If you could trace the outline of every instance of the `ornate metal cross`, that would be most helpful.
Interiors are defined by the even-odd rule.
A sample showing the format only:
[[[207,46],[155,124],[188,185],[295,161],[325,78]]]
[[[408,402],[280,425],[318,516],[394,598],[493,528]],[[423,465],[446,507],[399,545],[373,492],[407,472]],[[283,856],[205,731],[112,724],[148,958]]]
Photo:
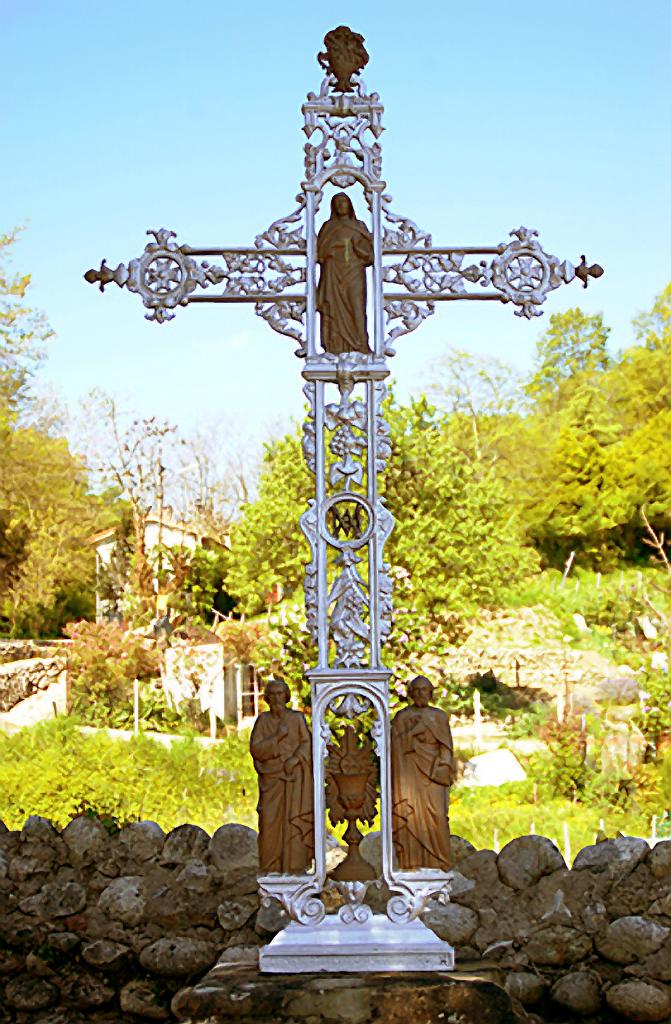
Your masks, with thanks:
[[[401,872],[393,855],[388,672],[380,653],[392,623],[392,584],[383,549],[395,522],[377,488],[392,448],[382,410],[388,366],[397,339],[418,328],[442,301],[480,300],[510,303],[518,317],[534,318],[550,292],[577,277],[585,285],[604,271],[597,265],[571,264],[543,251],[535,231],[522,227],[510,232],[512,240],[491,246],[434,246],[431,235],[392,210],[382,173],[382,104],[377,93],[368,93],[359,73],[368,60],[362,37],[341,26],[325,36],[326,52],[318,56],[326,74],[318,93],[309,93],[304,105],[305,173],[294,211],[272,223],[248,248],[196,247],[176,243],[174,232],[159,228],[139,258],[111,269],[104,263],[84,276],[103,290],[111,282],[141,296],[149,320],[162,323],[173,318],[177,307],[199,302],[249,302],[272,329],[297,341],[296,355],[305,360],[302,373],[309,412],[303,430],[303,451],[316,488],[299,522],[312,551],[305,575],[307,624],[317,650],[317,666],[311,670],[315,843],[315,869],[301,874],[273,873],[259,879],[262,897],[279,899],[294,922],[261,953],[263,970],[315,970],[317,948],[332,969],[433,969],[451,966],[451,949],[430,935],[418,919],[431,896],[448,894],[454,873],[424,868]],[[383,927],[362,903],[368,882],[336,882],[347,901],[336,920],[326,912],[320,894],[326,885],[325,761],[332,730],[345,720],[360,724],[363,715],[373,719],[372,735],[380,761],[380,801],[383,878],[391,891]],[[363,261],[371,266],[367,308],[372,327],[372,348],[367,341],[364,268],[358,279],[362,307],[358,314],[341,278],[330,298],[325,283],[327,255],[318,250],[317,220],[324,195],[336,188],[364,199],[369,227],[356,219],[350,202],[332,204],[332,217],[349,217],[349,234],[343,244],[333,232],[332,252],[341,244],[340,262],[350,274],[350,243],[372,246]],[[319,344],[318,311],[323,341],[327,316],[359,322],[360,343],[349,348]],[[357,934],[357,955],[348,953],[347,927],[370,929]],[[331,306],[345,303],[335,315]]]

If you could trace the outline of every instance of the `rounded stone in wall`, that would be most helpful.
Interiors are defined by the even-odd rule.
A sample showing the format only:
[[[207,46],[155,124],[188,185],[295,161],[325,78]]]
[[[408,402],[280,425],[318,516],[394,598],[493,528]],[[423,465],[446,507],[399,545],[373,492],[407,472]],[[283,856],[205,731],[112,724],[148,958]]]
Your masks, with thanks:
[[[218,956],[217,965],[258,968],[259,962],[259,946],[240,945],[238,946],[228,947]]]
[[[32,841],[50,843],[52,844],[57,843],[60,838],[59,833],[48,819],[38,815],[31,815],[26,820],[21,830],[20,836],[21,842]]]
[[[361,841],[359,848],[360,855],[373,867],[377,877],[381,877],[382,873],[382,839],[380,831],[374,831],[366,834]]]
[[[666,987],[652,982],[640,980],[623,981],[611,987],[606,993],[606,1000],[609,1007],[623,1017],[633,1021],[642,1022],[662,1022],[667,1020],[671,1014],[671,995]]]
[[[277,900],[272,899],[265,905],[262,903],[258,910],[254,923],[254,929],[256,933],[265,939],[271,938],[284,928],[288,924],[290,919]],[[219,917],[220,925],[222,922],[221,915]]]
[[[665,840],[656,844],[652,849],[647,859],[647,863],[653,875],[659,879],[671,874],[671,840]]]
[[[597,937],[596,944],[598,952],[608,960],[620,964],[631,964],[659,950],[669,935],[670,929],[661,925],[653,919],[647,917],[631,915],[622,917],[610,923],[603,934]]]
[[[535,973],[524,971],[507,974],[505,982],[505,988],[509,995],[524,1006],[530,1006],[538,1003],[545,993],[546,985],[544,979]]]
[[[666,917],[671,917],[671,885],[670,887],[670,891],[658,899],[649,907],[648,914],[653,915],[662,915]]]
[[[47,936],[46,941],[47,946],[61,953],[70,953],[81,943],[81,936],[74,932],[68,931],[61,931],[59,932],[52,932]]]
[[[170,1012],[166,1006],[159,1004],[155,990],[155,985],[150,982],[139,980],[133,980],[124,986],[120,993],[120,1004],[123,1011],[144,1019],[153,1020],[164,1020],[170,1017]]]
[[[450,835],[450,845],[453,863],[457,864],[476,850],[474,845],[464,838],[457,835]]]
[[[177,827],[170,832],[165,840],[160,861],[161,865],[170,865],[185,864],[188,860],[205,858],[211,838],[205,830],[196,825],[184,824]]]
[[[563,975],[553,986],[551,992],[552,999],[559,1005],[581,1016],[587,1016],[597,1013],[601,1004],[601,986],[599,976],[593,971],[586,970],[573,972]]]
[[[31,975],[24,975],[12,980],[7,984],[5,991],[5,999],[7,1004],[14,1009],[22,1012],[38,1011],[53,1006],[58,1002],[60,995],[59,990],[55,985],[43,978]]]
[[[500,878],[497,868],[497,855],[493,850],[481,849],[467,855],[460,860],[458,871],[468,879],[473,881],[484,890],[501,885]]]
[[[258,833],[254,830],[241,824],[226,824],[219,827],[208,841],[208,847],[211,860],[216,869],[224,874],[236,874],[248,871],[255,872],[259,867],[258,852]]]
[[[467,944],[479,926],[479,915],[473,910],[452,902],[443,905],[434,900],[422,917],[423,922],[443,940],[454,946],[462,946]]]
[[[146,821],[132,822],[123,828],[118,837],[119,844],[129,857],[140,862],[145,862],[157,856],[162,851],[165,841],[165,833],[158,823],[148,820]]]
[[[83,886],[73,881],[68,881],[64,883],[54,882],[45,884],[38,893],[22,901],[19,905],[23,913],[36,914],[45,919],[73,916],[83,910],[87,902],[87,892]]]
[[[549,926],[534,933],[526,945],[524,951],[532,962],[540,965],[555,966],[562,966],[582,960],[592,951],[592,941],[590,937],[576,929],[560,925]]]
[[[572,868],[575,871],[587,870],[595,872],[606,872],[612,876],[621,876],[630,873],[649,853],[650,848],[645,840],[641,838],[627,836],[604,841],[584,848],[576,855]]]
[[[196,899],[204,893],[208,891],[213,881],[212,873],[208,866],[201,860],[194,859],[187,862],[179,872],[175,880],[177,884],[185,890],[193,895]]]
[[[89,865],[101,858],[102,852],[109,842],[109,835],[105,828],[97,818],[82,815],[71,820],[62,832],[62,838],[66,845],[71,863],[76,866],[84,866]]]
[[[255,894],[225,901],[217,909],[217,915],[220,926],[225,932],[235,931],[244,926],[259,908],[259,899]],[[274,905],[277,901],[272,901]]]
[[[142,878],[138,876],[123,876],[112,881],[101,893],[98,903],[99,909],[112,918],[132,927],[141,923],[144,917],[146,904],[142,891]]]
[[[152,973],[162,976],[180,978],[204,972],[215,963],[218,950],[213,943],[184,937],[160,938],[143,949],[140,955],[140,963],[144,968]]]
[[[82,957],[89,965],[114,972],[123,969],[129,962],[131,955],[131,951],[127,945],[105,939],[100,939],[87,944],[81,949]]]
[[[526,889],[540,880],[544,876],[566,867],[564,859],[552,841],[542,836],[529,835],[512,839],[500,852],[497,859],[497,866],[501,880],[510,887],[519,890]]]
[[[661,949],[642,960],[638,961],[632,966],[625,969],[625,973],[665,982],[671,982],[671,942],[666,942]]]
[[[59,985],[62,1002],[67,1006],[85,1010],[93,1010],[108,1004],[115,998],[115,989],[107,983],[105,977],[85,969],[78,965],[72,965],[59,971]]]

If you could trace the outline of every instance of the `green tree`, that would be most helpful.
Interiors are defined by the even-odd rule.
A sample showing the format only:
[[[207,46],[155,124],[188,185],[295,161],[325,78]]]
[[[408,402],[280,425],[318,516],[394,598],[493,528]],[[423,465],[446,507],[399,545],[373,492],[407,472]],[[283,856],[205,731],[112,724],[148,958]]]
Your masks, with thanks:
[[[31,280],[30,276],[13,273],[9,267],[12,246],[16,241],[20,231],[16,229],[8,234],[0,235],[0,429],[2,429],[3,405],[5,418],[16,415],[21,407],[28,404],[28,387],[34,372],[44,356],[44,344],[53,334],[43,314],[29,308],[23,303]]]
[[[551,315],[548,328],[537,343],[534,373],[524,388],[528,396],[544,413],[560,409],[573,392],[576,379],[604,372],[612,364],[607,349],[607,341],[611,330],[604,324],[602,314],[587,315],[579,307]]]
[[[390,402],[387,412],[391,430],[392,454],[380,489],[398,522],[388,542],[385,559],[412,577],[417,608],[429,612],[447,612],[497,603],[505,584],[530,571],[536,565],[533,550],[522,547],[519,524],[491,465],[474,462],[451,442],[446,422],[424,398],[404,408]],[[315,484],[303,461],[298,434],[291,435],[268,447],[260,481],[258,500],[244,507],[241,519],[234,529],[226,589],[239,600],[238,609],[250,615],[263,610],[279,584],[287,598],[297,593],[310,551],[297,523]]]
[[[299,517],[306,508],[314,483],[302,457],[300,436],[295,432],[266,446],[256,500],[243,505],[240,518],[232,529],[230,558],[225,583],[226,590],[238,600],[238,610],[246,614],[254,614],[265,609],[274,600],[279,585],[286,596],[292,595],[302,582],[305,563],[309,556],[307,544],[298,524]]]
[[[93,609],[94,555],[83,543],[98,521],[100,504],[88,494],[88,481],[83,464],[73,456],[64,438],[56,436],[34,407],[30,381],[43,355],[42,345],[52,333],[43,316],[24,304],[31,277],[12,274],[6,269],[10,248],[16,237],[15,232],[0,239],[0,630],[21,635],[53,634],[68,617],[88,613]]]
[[[657,415],[668,411],[671,407],[671,283],[656,298],[651,311],[635,318],[633,324],[637,344],[625,349],[609,377],[609,391],[623,425],[628,430],[635,430],[644,426]]]
[[[0,530],[4,523],[3,542],[14,554],[9,573],[0,577],[0,628],[19,635],[53,634],[67,618],[92,613],[95,564],[93,550],[84,543],[99,523],[99,508],[88,492],[88,483],[84,467],[72,455],[64,438],[51,438],[37,429],[16,426],[7,430],[0,451]]]
[[[600,565],[611,551],[610,532],[619,525],[615,513],[618,502],[609,491],[614,479],[608,472],[610,447],[618,440],[618,431],[607,397],[590,374],[583,374],[576,380],[574,393],[561,411],[548,422],[542,415],[535,418],[537,447],[531,473],[527,480],[525,516],[531,536],[551,564],[561,565],[570,550],[580,551],[584,561]]]
[[[405,570],[412,579],[416,607],[432,614],[471,611],[477,606],[497,606],[506,586],[530,573],[537,565],[535,553],[523,544],[520,522],[492,465],[472,460],[456,447],[450,437],[449,422],[423,399],[403,408],[389,407],[393,449],[383,488],[389,509],[396,515],[396,527],[390,538],[387,556],[392,565]]]
[[[535,368],[525,387],[528,403],[508,464],[510,468],[509,492],[517,503],[529,537],[548,565],[560,566],[573,549],[583,563],[605,567],[614,561],[626,545],[627,501],[617,474],[613,472],[618,448],[624,437],[624,428],[612,395],[612,381],[617,365],[606,349],[609,331],[600,314],[589,316],[578,308],[551,317],[549,328],[538,341]]]
[[[509,433],[515,429],[522,398],[520,378],[510,366],[490,356],[478,356],[451,347],[445,355],[437,360],[431,370],[432,381],[427,389],[428,396],[440,410],[447,414],[451,439],[457,447],[472,458],[496,461],[507,450]]]
[[[195,623],[211,629],[215,611],[225,615],[231,610],[232,602],[222,588],[228,560],[228,551],[224,548],[199,546],[192,550],[184,547],[175,546],[170,548],[164,548],[163,569],[159,582],[160,592],[168,595],[167,602],[174,616],[171,620],[173,624]]]

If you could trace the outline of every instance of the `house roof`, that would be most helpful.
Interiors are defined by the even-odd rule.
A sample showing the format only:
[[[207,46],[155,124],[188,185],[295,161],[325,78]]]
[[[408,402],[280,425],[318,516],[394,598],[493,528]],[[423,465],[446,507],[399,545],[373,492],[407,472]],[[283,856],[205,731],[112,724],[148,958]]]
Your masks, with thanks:
[[[227,534],[223,542],[206,530],[200,529],[195,526],[173,518],[169,513],[164,513],[162,520],[156,513],[150,512],[146,518],[146,525],[154,524],[163,526],[192,537],[201,542],[206,539],[223,547],[230,548],[230,539]],[[116,526],[99,531],[87,538],[86,545],[97,546],[115,540]]]

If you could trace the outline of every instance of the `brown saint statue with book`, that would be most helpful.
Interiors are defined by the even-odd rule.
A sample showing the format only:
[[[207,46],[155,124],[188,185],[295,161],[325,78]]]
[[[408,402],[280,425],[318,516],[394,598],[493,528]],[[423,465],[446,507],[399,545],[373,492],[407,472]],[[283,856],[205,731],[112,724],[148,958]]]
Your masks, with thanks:
[[[290,697],[289,686],[282,679],[271,679],[266,686],[264,696],[270,710],[259,715],[252,730],[250,748],[258,778],[259,856],[261,873],[303,873],[310,865],[314,855],[314,828],[311,738],[303,713],[287,708]]]
[[[392,831],[397,864],[401,870],[432,868],[448,871],[452,865],[450,847],[449,818],[449,791],[454,775],[453,746],[448,714],[430,704],[434,688],[428,679],[419,675],[408,685],[408,698],[412,703],[394,716],[391,729],[392,773]]]

